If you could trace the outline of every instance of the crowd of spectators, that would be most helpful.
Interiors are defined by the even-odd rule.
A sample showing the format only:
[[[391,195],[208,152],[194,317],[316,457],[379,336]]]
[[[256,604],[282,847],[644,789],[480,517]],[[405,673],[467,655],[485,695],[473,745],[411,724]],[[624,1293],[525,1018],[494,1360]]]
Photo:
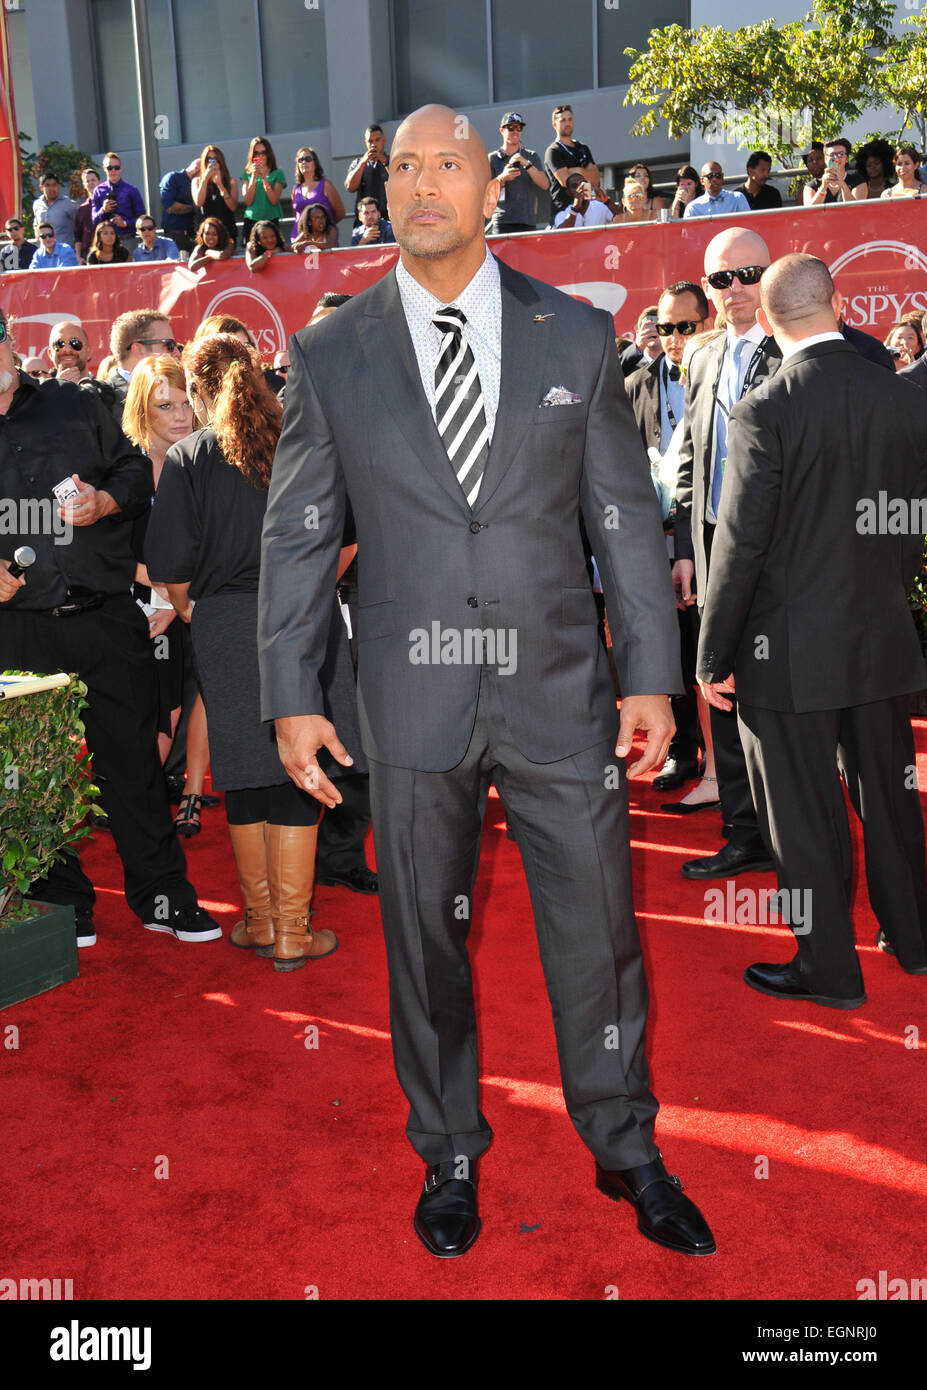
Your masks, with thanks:
[[[281,230],[288,181],[267,138],[252,138],[244,170],[234,178],[220,147],[210,143],[185,168],[166,172],[160,183],[162,231],[138,189],[122,177],[122,160],[115,151],[103,156],[103,180],[93,167],[77,171],[86,197],[79,203],[66,196],[55,173],[44,173],[33,209],[35,240],[25,237],[22,218],[9,217],[0,251],[0,270],[188,259],[191,269],[241,253],[252,271],[264,271],[275,254],[291,249],[298,253],[394,242],[386,201],[389,172],[385,133],[374,123],[364,131],[364,152],[352,161],[342,187],[355,198],[351,229],[342,237],[339,225],[351,215],[312,146],[301,146],[295,157],[289,234]],[[553,139],[542,153],[524,145],[525,117],[517,111],[506,112],[500,123],[500,145],[489,154],[492,175],[499,185],[499,199],[486,230],[490,235],[538,231],[539,195],[548,194],[551,230],[763,211],[784,206],[783,195],[773,181],[772,157],[764,149],[749,152],[742,184],[726,187],[724,169],[717,160],[708,160],[699,171],[687,164],[678,168],[671,196],[660,196],[645,162],[632,162],[621,179],[620,191],[603,187],[602,173],[589,145],[575,137],[573,108],[559,104],[552,112]],[[813,207],[871,199],[921,198],[927,186],[927,164],[913,144],[892,145],[881,137],[862,144],[855,152],[843,136],[810,143],[800,156],[807,172],[792,185],[798,205]]]

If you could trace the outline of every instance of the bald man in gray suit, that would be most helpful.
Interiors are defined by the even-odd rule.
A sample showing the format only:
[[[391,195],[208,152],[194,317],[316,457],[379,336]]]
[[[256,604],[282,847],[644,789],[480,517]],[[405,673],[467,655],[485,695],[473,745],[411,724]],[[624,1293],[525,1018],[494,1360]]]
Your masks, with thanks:
[[[444,1258],[462,1255],[479,1235],[475,1163],[492,1136],[479,1107],[476,1024],[467,943],[487,789],[498,787],[525,866],[556,1031],[566,1109],[596,1160],[596,1183],[606,1195],[633,1203],[643,1235],[683,1254],[710,1254],[715,1244],[702,1216],[665,1169],[653,1137],[657,1103],[650,1089],[645,1052],[647,989],[631,895],[626,757],[635,729],[647,730],[647,747],[630,774],[661,764],[674,728],[667,695],[680,689],[675,615],[658,508],[643,450],[620,380],[611,318],[499,263],[488,252],[482,230],[498,196],[484,147],[464,116],[429,106],[406,119],[393,142],[388,189],[390,217],[402,254],[396,269],[321,324],[291,339],[291,373],[265,522],[260,627],[265,717],[276,719],[280,755],[292,778],[331,807],[340,797],[316,763],[320,748],[347,764],[350,756],[323,715],[318,678],[347,497],[355,519],[359,549],[358,695],[364,748],[370,761],[372,809],[389,971],[394,1060],[410,1107],[407,1135],[428,1168],[413,1224],[429,1252]],[[581,513],[603,578],[623,698],[620,727],[581,542]],[[382,1204],[382,1189],[371,1197],[371,1221]]]

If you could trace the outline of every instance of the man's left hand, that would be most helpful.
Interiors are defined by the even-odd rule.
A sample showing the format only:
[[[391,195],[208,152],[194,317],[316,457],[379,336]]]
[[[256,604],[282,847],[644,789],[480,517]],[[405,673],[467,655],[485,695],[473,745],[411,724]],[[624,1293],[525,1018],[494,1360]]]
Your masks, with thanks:
[[[621,703],[619,733],[615,752],[617,757],[625,757],[630,752],[633,736],[637,728],[647,731],[647,743],[642,757],[626,770],[629,777],[636,777],[656,766],[662,766],[675,728],[669,697],[665,695],[637,695],[623,698]]]
[[[733,708],[731,701],[725,698],[721,692],[731,694],[735,693],[735,685],[733,673],[724,680],[719,682],[705,682],[698,678],[698,684],[707,702],[711,705],[722,710],[729,711]]]
[[[78,496],[71,499],[58,509],[59,517],[75,526],[86,526],[94,524],[97,520],[118,510],[116,503],[109,493],[95,489],[92,485],[82,482],[76,473],[71,477],[78,489]]]

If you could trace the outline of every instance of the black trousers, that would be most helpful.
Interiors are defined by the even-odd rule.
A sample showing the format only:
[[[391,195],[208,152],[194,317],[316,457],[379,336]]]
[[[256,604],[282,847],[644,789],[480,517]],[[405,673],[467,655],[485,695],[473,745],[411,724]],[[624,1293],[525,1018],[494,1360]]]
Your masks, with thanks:
[[[554,763],[532,764],[517,750],[506,722],[496,685],[505,678],[484,669],[474,729],[466,755],[456,768],[439,774],[371,763],[371,788],[381,905],[389,969],[392,1041],[397,1075],[410,1105],[407,1133],[416,1152],[428,1163],[478,1157],[489,1145],[492,1130],[479,1109],[477,1031],[467,942],[489,783],[496,785],[516,835],[527,878],[548,994],[552,1007],[566,1108],[582,1140],[605,1167],[619,1169],[646,1164],[658,1155],[652,1138],[658,1105],[650,1089],[645,1049],[648,991],[631,893],[628,799],[624,770],[615,779],[614,739]],[[515,980],[508,1007],[519,1008],[519,986]]]
[[[908,696],[840,710],[795,714],[740,705],[738,713],[748,767],[760,819],[776,863],[780,889],[807,896],[810,918],[796,934],[798,971],[820,993],[850,997],[864,992],[850,911],[852,859],[848,821],[839,770],[843,771],[853,805],[862,822],[867,880],[873,911],[902,963],[908,969],[927,965],[927,878],[924,830],[915,773],[915,750],[907,708]]]
[[[175,833],[157,749],[157,700],[155,664],[146,621],[130,594],[112,596],[98,609],[57,619],[49,613],[0,610],[0,669],[11,667],[48,674],[63,670],[77,674],[88,686],[87,706],[82,713],[87,744],[101,791],[101,799],[124,870],[125,897],[133,911],[146,922],[164,917],[164,910],[195,903],[196,893],[186,876],[186,863]],[[96,899],[93,886],[80,867],[78,855],[70,850],[65,861],[53,866],[46,878],[34,882],[30,895],[41,900],[90,908]]]
[[[722,817],[722,834],[730,843],[738,848],[765,854],[769,848],[764,842],[759,823],[738,724],[736,696],[730,696],[733,707],[731,711],[724,711],[710,706],[710,723],[715,756]],[[706,559],[710,566],[710,555],[715,527],[706,522],[704,528]]]
[[[368,868],[364,842],[371,822],[369,775],[365,772],[339,776],[337,785],[343,799],[336,807],[326,809],[321,821],[318,841],[317,870],[319,874],[346,873],[358,868]]]

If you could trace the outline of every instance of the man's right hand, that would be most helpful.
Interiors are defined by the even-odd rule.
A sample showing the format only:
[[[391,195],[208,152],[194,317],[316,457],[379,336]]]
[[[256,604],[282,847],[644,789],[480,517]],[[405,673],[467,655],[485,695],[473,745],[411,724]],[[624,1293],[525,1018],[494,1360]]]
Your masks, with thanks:
[[[359,239],[361,243],[366,243],[379,241],[381,235],[378,223],[376,226],[367,228],[361,238]]]
[[[324,746],[340,764],[349,767],[353,765],[353,760],[340,741],[332,723],[319,714],[276,718],[275,722],[278,755],[289,776],[297,786],[308,792],[329,809],[341,803],[342,795],[320,769],[316,754]]]
[[[684,609],[696,602],[696,595],[693,589],[693,583],[695,570],[694,562],[688,559],[681,559],[674,562],[672,569],[672,579],[677,599],[677,607]]]
[[[6,559],[0,559],[0,602],[5,602],[12,598],[19,589],[25,584],[24,576],[14,577],[9,574],[10,561]]]

